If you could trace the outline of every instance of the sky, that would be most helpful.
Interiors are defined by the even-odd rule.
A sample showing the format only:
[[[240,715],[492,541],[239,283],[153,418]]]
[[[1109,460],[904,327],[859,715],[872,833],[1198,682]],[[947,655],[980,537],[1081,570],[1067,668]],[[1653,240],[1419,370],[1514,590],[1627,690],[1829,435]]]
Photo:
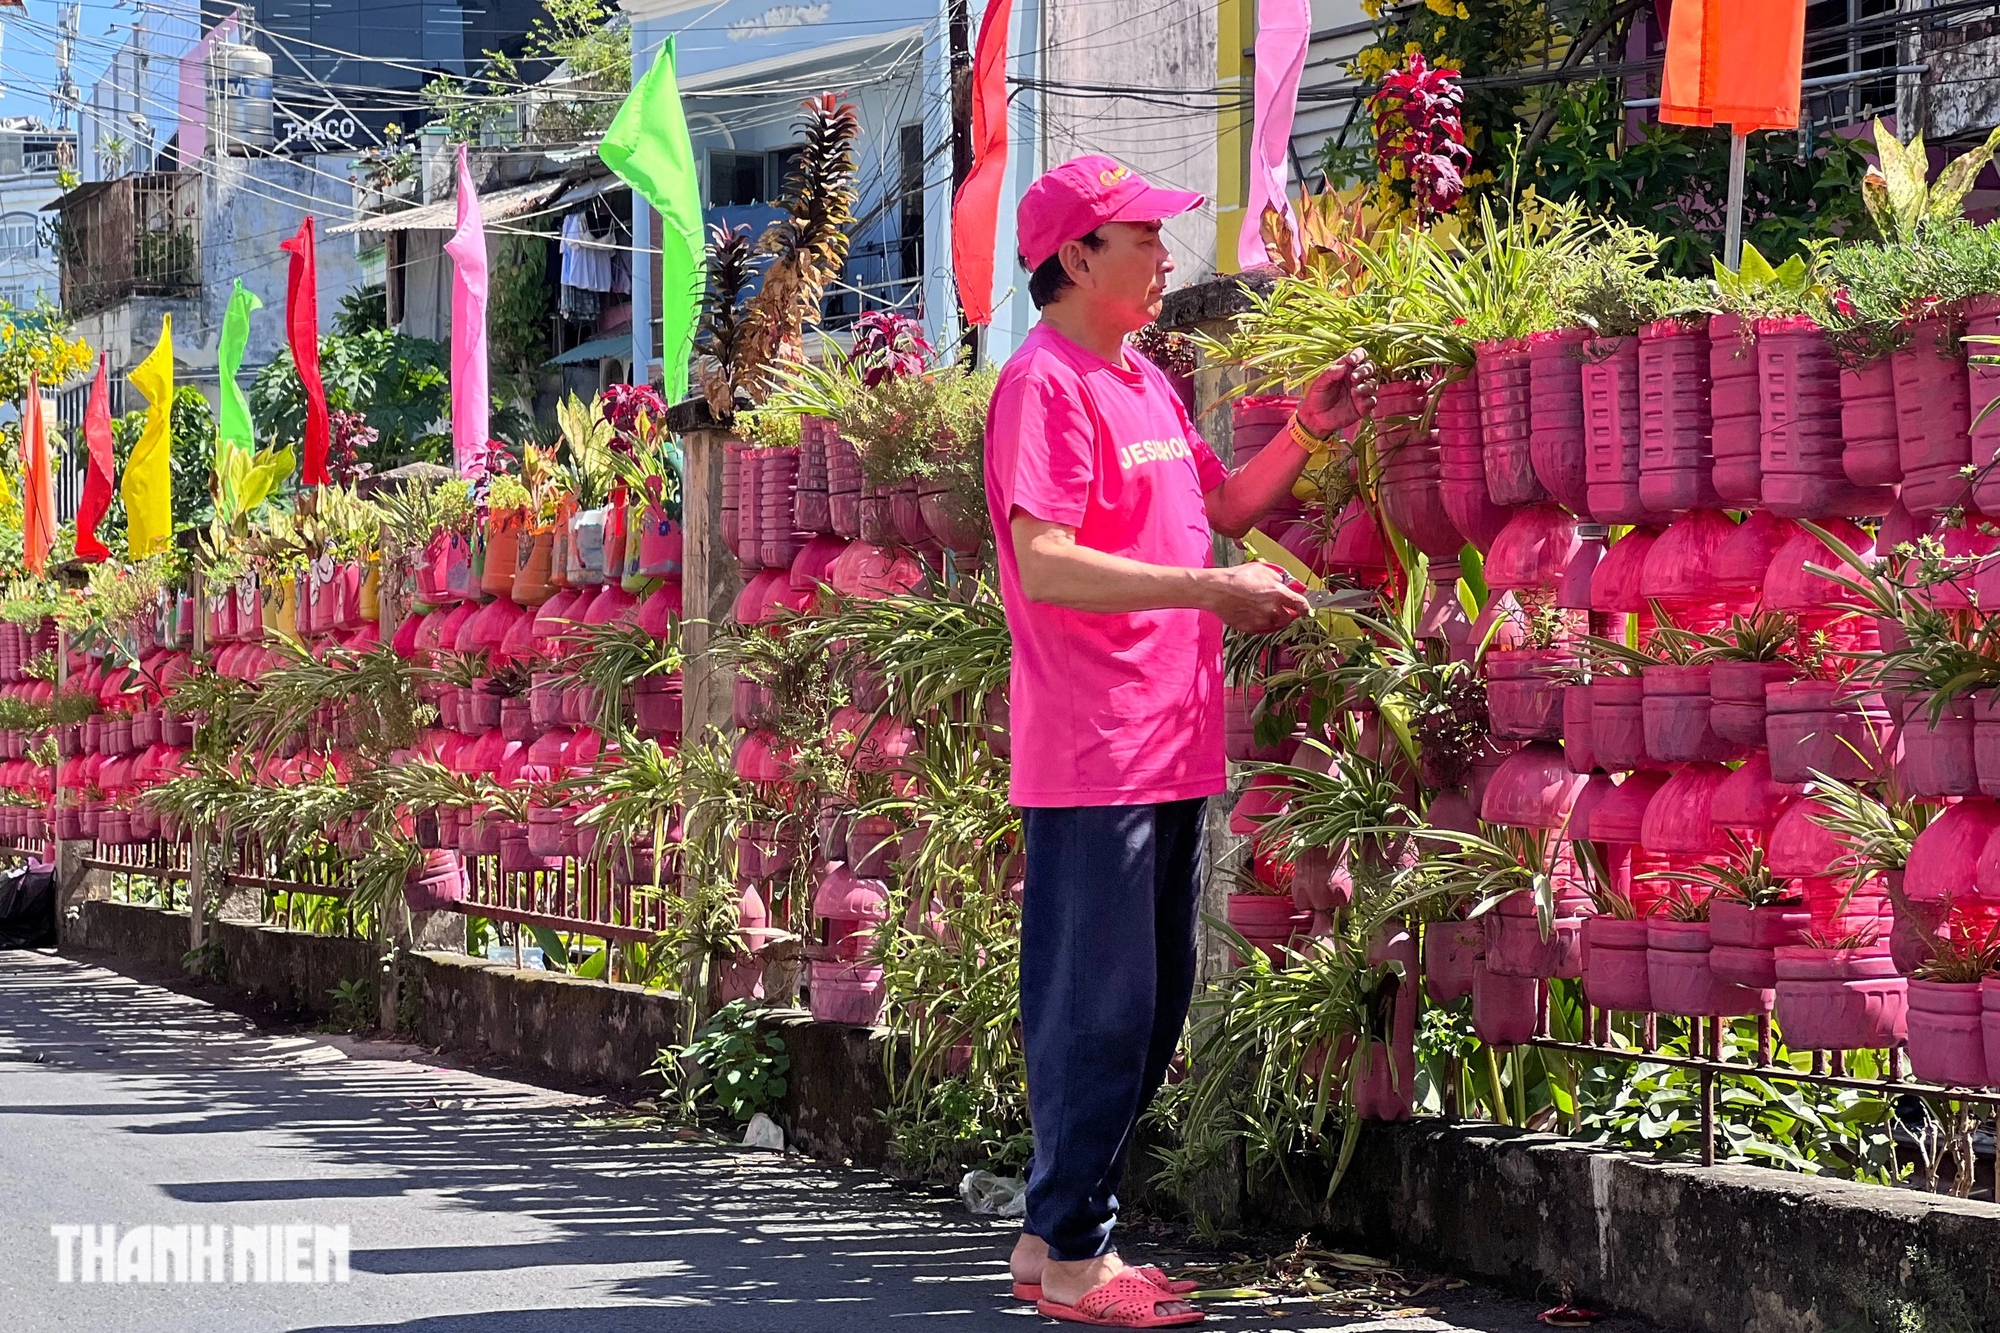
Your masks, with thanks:
[[[51,124],[57,123],[49,93],[56,83],[55,34],[62,7],[53,0],[26,0],[26,9],[0,8],[0,79],[4,79],[5,93],[0,98],[0,116],[37,116]],[[141,12],[135,3],[114,3],[110,0],[83,0],[80,9],[80,32],[72,75],[83,94],[107,67],[111,49],[124,41],[130,25]]]

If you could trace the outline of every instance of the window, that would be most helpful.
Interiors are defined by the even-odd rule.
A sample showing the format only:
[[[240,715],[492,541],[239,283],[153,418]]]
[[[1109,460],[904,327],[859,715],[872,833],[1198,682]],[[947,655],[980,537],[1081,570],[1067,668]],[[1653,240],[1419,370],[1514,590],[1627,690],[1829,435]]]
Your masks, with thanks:
[[[709,154],[709,207],[717,208],[759,204],[764,200],[765,154],[712,150]]]
[[[40,247],[37,219],[30,214],[10,214],[0,217],[0,256],[11,257],[32,256],[39,253]]]
[[[776,201],[784,197],[788,178],[797,159],[803,150],[801,146],[795,144],[767,152],[767,188],[765,196],[767,201]]]

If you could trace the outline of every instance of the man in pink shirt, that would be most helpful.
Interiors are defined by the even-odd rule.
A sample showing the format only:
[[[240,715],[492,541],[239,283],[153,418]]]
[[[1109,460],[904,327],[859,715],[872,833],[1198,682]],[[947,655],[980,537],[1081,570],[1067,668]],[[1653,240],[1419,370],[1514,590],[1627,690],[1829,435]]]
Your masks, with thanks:
[[[1373,370],[1358,352],[1331,368],[1307,392],[1289,429],[1239,472],[1228,472],[1198,433],[1164,374],[1123,342],[1157,317],[1172,267],[1160,223],[1201,204],[1201,195],[1156,188],[1108,157],[1084,157],[1051,170],[1028,189],[1019,207],[1018,242],[1040,321],[1001,372],[988,418],[985,478],[1013,652],[1010,700],[1013,746],[1011,800],[1023,809],[1027,847],[1020,991],[1036,1148],[1029,1179],[1026,1228],[1010,1263],[1017,1291],[1051,1317],[1123,1327],[1159,1327],[1201,1319],[1156,1269],[1125,1267],[1110,1245],[1117,1195],[1136,1120],[1161,1082],[1185,1021],[1195,978],[1194,932],[1205,798],[1225,790],[1221,630],[1273,631],[1308,609],[1280,570],[1262,563],[1214,567],[1212,531],[1240,537],[1292,487],[1307,463],[1372,402]]]

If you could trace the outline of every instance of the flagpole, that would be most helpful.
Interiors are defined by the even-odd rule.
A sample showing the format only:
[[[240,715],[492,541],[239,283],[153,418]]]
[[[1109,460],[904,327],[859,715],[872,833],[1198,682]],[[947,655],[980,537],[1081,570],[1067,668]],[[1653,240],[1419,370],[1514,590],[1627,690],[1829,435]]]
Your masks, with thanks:
[[[1736,132],[1732,127],[1729,167],[1724,254],[1724,265],[1733,272],[1739,270],[1741,260],[1745,181],[1747,166],[1747,132]]]

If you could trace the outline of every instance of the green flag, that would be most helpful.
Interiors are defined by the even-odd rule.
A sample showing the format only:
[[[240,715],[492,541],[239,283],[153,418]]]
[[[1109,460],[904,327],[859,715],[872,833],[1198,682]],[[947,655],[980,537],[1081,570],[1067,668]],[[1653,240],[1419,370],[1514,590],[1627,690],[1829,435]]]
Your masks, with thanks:
[[[687,396],[688,368],[705,282],[703,223],[695,161],[676,78],[674,38],[666,38],[651,66],[623,103],[600,145],[599,154],[607,166],[653,206],[661,218],[660,250],[662,347],[666,393],[670,402]]]
[[[246,397],[237,379],[248,341],[250,313],[261,307],[261,300],[237,279],[225,314],[217,351],[220,374],[220,404],[215,472],[221,489],[224,512],[235,512],[234,481],[241,467],[231,465],[231,454],[239,455],[246,464],[255,453],[253,426]]]

